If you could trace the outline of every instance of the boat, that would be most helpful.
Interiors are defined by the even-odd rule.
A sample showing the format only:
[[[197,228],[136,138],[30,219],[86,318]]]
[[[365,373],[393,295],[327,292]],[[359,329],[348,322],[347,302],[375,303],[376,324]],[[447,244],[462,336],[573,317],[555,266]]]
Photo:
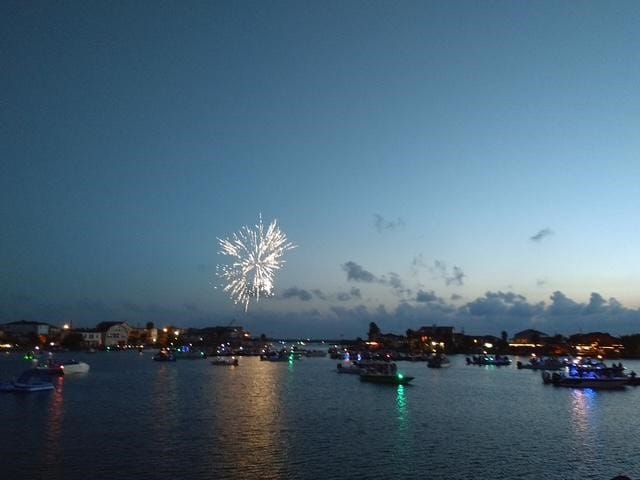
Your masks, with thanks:
[[[213,365],[224,366],[238,366],[239,364],[238,359],[234,357],[228,358],[230,357],[216,357],[215,359],[211,360],[211,364]]]
[[[364,370],[358,362],[354,362],[350,360],[344,360],[337,364],[337,372],[343,374],[359,374]]]
[[[566,360],[553,357],[542,358],[532,355],[532,356],[526,365],[519,361],[515,363],[518,369],[545,370],[553,371],[558,370],[565,368],[569,364]]]
[[[176,361],[176,357],[175,356],[172,352],[165,350],[160,350],[158,353],[153,356],[153,360],[155,361],[164,362],[172,362]]]
[[[427,367],[432,368],[446,368],[451,366],[451,362],[446,355],[442,353],[438,353],[433,355],[427,359]]]
[[[22,373],[17,379],[0,384],[0,391],[5,392],[27,393],[31,392],[46,391],[55,389],[53,383],[49,380],[47,375],[36,369],[29,369]]]
[[[397,371],[397,365],[392,362],[373,362],[366,365],[360,374],[360,380],[365,382],[400,385],[405,385],[412,381],[415,377],[411,376],[405,375]]]
[[[490,355],[484,354],[471,357],[472,358],[467,357],[466,360],[467,365],[476,365],[480,366],[485,365],[502,366],[506,366],[511,365],[512,361],[506,356],[494,355]]]
[[[73,359],[68,361],[60,362],[50,359],[47,362],[38,364],[35,369],[41,372],[51,375],[58,376],[82,373],[88,372],[90,368],[89,364],[85,362],[74,360]]]
[[[307,357],[326,357],[327,355],[327,351],[321,350],[316,350],[312,349],[310,350],[303,350],[303,355]]]
[[[282,349],[279,351],[271,350],[267,350],[260,355],[260,360],[264,361],[279,362],[283,362],[292,361],[300,357],[291,351],[287,351],[286,349]]]
[[[629,384],[630,377],[623,373],[623,368],[620,366],[607,367],[604,363],[577,363],[569,366],[565,372],[555,372],[543,371],[542,374],[543,383],[561,387],[602,389],[622,389]]]

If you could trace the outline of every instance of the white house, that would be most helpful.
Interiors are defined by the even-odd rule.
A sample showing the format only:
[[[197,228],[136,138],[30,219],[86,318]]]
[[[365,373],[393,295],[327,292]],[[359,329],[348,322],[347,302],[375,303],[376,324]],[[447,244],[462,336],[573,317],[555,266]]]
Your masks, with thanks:
[[[102,334],[102,345],[106,347],[117,346],[123,346],[128,344],[129,334],[132,328],[124,322],[103,322],[97,325],[96,330]]]

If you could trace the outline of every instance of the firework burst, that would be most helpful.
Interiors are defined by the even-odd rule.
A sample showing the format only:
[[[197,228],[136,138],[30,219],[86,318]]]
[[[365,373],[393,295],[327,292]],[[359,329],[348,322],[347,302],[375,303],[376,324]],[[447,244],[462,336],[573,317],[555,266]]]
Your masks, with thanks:
[[[218,275],[226,282],[223,290],[229,294],[234,302],[244,304],[246,312],[252,298],[259,302],[260,297],[265,297],[273,295],[275,275],[285,262],[282,258],[285,252],[297,246],[290,242],[274,220],[265,230],[260,215],[258,224],[252,229],[246,226],[229,238],[219,239],[220,253],[235,258],[231,265],[218,266]]]

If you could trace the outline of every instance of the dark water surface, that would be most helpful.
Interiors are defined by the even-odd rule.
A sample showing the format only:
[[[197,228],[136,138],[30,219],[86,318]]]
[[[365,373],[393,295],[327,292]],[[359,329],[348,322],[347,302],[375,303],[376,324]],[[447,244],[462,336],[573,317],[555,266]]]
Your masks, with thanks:
[[[357,376],[335,373],[336,360],[309,357],[293,364],[264,362],[254,357],[241,358],[238,368],[214,366],[207,360],[180,360],[174,363],[153,363],[150,353],[103,353],[74,355],[92,365],[89,374],[55,379],[56,391],[22,394],[0,394],[1,479],[251,479],[395,478],[490,479],[609,479],[621,473],[640,480],[640,387],[628,387],[623,391],[574,390],[543,385],[539,373],[510,367],[466,367],[463,356],[453,357],[451,369],[428,369],[424,363],[399,363],[400,370],[416,377],[411,386],[399,387],[361,383]],[[16,354],[0,356],[0,380],[7,381],[29,365]],[[627,361],[625,366],[640,373],[640,362]]]

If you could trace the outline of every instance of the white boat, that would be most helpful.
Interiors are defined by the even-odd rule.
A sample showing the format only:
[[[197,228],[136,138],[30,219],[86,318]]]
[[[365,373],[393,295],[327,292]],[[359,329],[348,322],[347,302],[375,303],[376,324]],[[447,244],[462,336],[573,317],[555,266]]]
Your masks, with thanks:
[[[10,382],[7,382],[0,384],[0,391],[5,392],[27,393],[32,392],[52,390],[54,389],[52,382],[42,378],[43,373],[35,369],[29,369],[24,372],[16,379]]]
[[[352,362],[351,360],[344,360],[337,364],[337,372],[344,374],[355,374],[359,375],[362,371],[362,367],[356,362]]]
[[[60,362],[49,359],[47,362],[38,364],[35,369],[41,372],[51,375],[68,375],[72,374],[85,373],[89,371],[90,367],[88,363],[75,360]]]

